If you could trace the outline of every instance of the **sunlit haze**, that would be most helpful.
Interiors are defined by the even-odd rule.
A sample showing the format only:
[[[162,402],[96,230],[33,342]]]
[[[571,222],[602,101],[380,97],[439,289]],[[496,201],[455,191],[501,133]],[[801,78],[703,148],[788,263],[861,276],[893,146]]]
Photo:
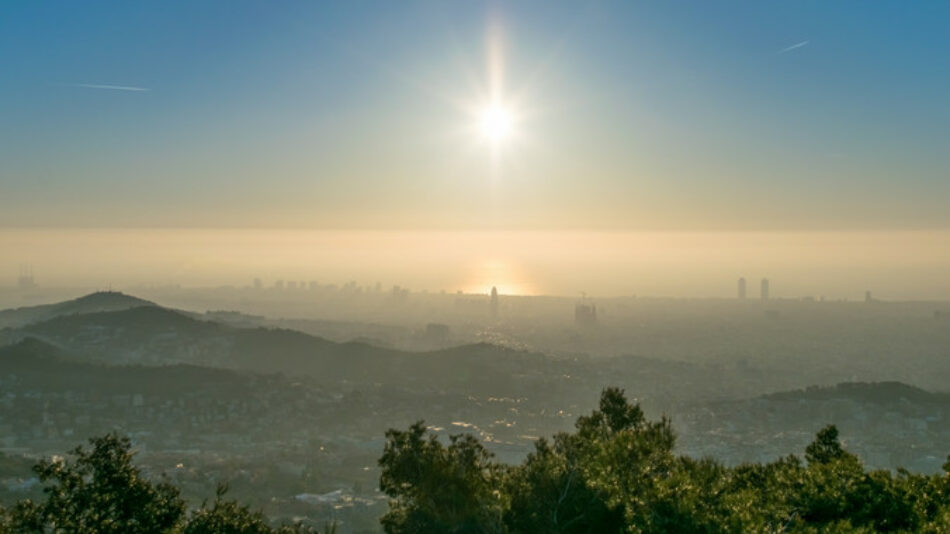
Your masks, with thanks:
[[[950,1],[764,0],[0,0],[0,532],[233,534],[842,533],[950,531]]]
[[[399,285],[417,290],[487,293],[493,285],[506,294],[627,296],[732,297],[737,276],[773,278],[775,296],[788,298],[817,297],[861,299],[867,289],[890,299],[933,299],[950,297],[950,232],[903,231],[887,232],[493,232],[138,229],[116,230],[21,229],[0,231],[0,248],[32,259],[37,275],[51,286],[104,288],[156,284],[181,284],[186,286],[249,285],[255,277],[268,281],[301,280],[335,284],[355,281],[362,285]],[[1,266],[16,274],[17,257],[4,256]]]
[[[207,5],[16,3],[0,8],[0,53],[4,58],[4,82],[0,87],[2,269],[12,282],[18,265],[29,264],[50,283],[147,283],[154,276],[173,283],[237,283],[258,276],[385,280],[419,289],[473,290],[498,285],[527,293],[721,295],[737,276],[780,275],[788,296],[815,293],[850,295],[865,285],[899,298],[948,298],[946,284],[931,279],[946,266],[950,161],[946,155],[948,67],[935,58],[948,49],[941,3],[907,10],[896,4],[697,5],[687,11],[668,3],[566,3],[555,5],[424,2],[326,5],[300,2],[280,9],[250,2],[231,3],[223,25],[221,9]],[[77,230],[78,242],[99,246],[136,234],[118,253],[69,255],[69,239],[53,229]],[[279,245],[302,235],[333,244],[331,255]],[[143,267],[140,259],[170,247],[161,269]],[[260,229],[268,229],[272,259],[260,258]],[[410,231],[411,254],[396,253]],[[211,241],[192,251],[196,234]],[[68,264],[89,272],[65,272]]]

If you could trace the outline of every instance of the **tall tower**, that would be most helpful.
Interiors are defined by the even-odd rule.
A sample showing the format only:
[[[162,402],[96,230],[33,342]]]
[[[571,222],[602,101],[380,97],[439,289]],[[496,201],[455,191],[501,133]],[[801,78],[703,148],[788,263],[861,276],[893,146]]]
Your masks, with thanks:
[[[761,285],[760,294],[762,300],[768,300],[770,297],[770,284],[768,278],[763,278],[761,281]]]
[[[597,323],[597,318],[596,305],[592,303],[588,304],[585,302],[575,304],[575,325],[582,327],[589,327]]]
[[[741,299],[745,299],[747,294],[746,287],[746,279],[743,277],[739,277],[737,285],[737,298]]]
[[[499,304],[498,299],[498,293],[497,288],[493,285],[491,292],[490,307],[491,317],[497,317],[498,315]]]
[[[34,278],[32,265],[21,265],[17,283],[18,289],[32,289],[36,287],[35,279]]]

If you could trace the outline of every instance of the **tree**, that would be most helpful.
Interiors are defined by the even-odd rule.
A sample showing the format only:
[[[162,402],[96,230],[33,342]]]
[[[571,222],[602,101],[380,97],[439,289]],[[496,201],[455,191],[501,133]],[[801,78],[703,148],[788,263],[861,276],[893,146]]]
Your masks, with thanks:
[[[833,425],[828,425],[818,432],[814,441],[806,447],[805,454],[807,461],[811,464],[826,464],[843,457],[846,453],[842,447],[838,439],[839,434],[837,428]]]
[[[502,505],[499,493],[501,468],[491,461],[492,457],[473,436],[450,436],[448,446],[443,445],[436,434],[427,431],[423,422],[419,420],[406,431],[389,430],[386,434],[387,442],[379,464],[382,470],[379,488],[392,498],[389,510],[380,520],[387,533],[484,533],[501,532],[501,515]]]
[[[727,467],[712,459],[695,459],[673,454],[675,439],[669,420],[648,421],[638,406],[629,403],[620,389],[610,388],[603,390],[598,410],[577,419],[576,432],[557,434],[551,442],[541,439],[521,466],[497,466],[475,440],[455,436],[447,448],[419,422],[406,432],[390,431],[383,459],[381,486],[394,500],[382,523],[389,533],[417,532],[602,533],[734,533],[755,532],[847,533],[870,532],[950,532],[950,460],[944,474],[928,476],[865,470],[857,456],[843,449],[834,426],[823,427],[805,450],[805,461],[794,455],[766,463]],[[452,447],[469,451],[462,455]]]
[[[198,509],[192,512],[186,522],[181,529],[181,534],[317,534],[316,530],[298,524],[292,525],[285,525],[275,528],[269,526],[265,517],[260,511],[253,511],[246,505],[242,505],[233,500],[228,500],[224,498],[228,488],[226,484],[219,484],[216,490],[216,495],[212,507],[208,507],[206,502]],[[326,525],[323,534],[336,534],[337,526],[335,522]]]
[[[133,464],[130,440],[110,434],[103,437],[90,440],[91,450],[79,447],[72,451],[73,460],[55,459],[42,461],[33,468],[41,482],[49,484],[44,488],[45,502],[20,501],[8,514],[8,528],[11,532],[32,533],[121,534],[154,534],[170,532],[183,516],[185,507],[177,488],[165,483],[153,484],[143,477]]]
[[[71,452],[72,460],[56,459],[42,461],[33,468],[42,482],[49,483],[44,489],[46,499],[42,502],[20,501],[10,510],[0,510],[0,532],[22,534],[164,534],[316,534],[315,530],[299,525],[285,525],[275,528],[270,527],[262,514],[236,502],[225,500],[226,485],[219,485],[212,507],[205,503],[186,517],[184,504],[177,488],[167,483],[154,484],[145,478],[132,463],[133,456],[129,439],[111,434],[90,440],[91,451],[79,447]],[[336,534],[336,524],[328,524],[323,533]]]
[[[588,457],[582,449],[578,448],[578,441],[568,434],[561,434],[555,437],[553,447],[544,438],[537,442],[535,450],[522,465],[509,469],[505,490],[509,497],[509,505],[504,515],[505,524],[512,533],[548,532],[553,533],[620,532],[624,527],[622,510],[607,505],[607,494],[590,486],[585,468]]]
[[[607,388],[602,391],[598,410],[578,419],[575,434],[562,433],[555,436],[553,447],[544,440],[537,442],[535,452],[528,456],[524,464],[509,471],[507,490],[511,502],[505,514],[505,522],[512,532],[551,532],[566,533],[599,532],[603,533],[618,532],[624,529],[623,509],[617,500],[609,502],[613,495],[605,483],[591,477],[603,472],[597,469],[607,443],[626,432],[636,432],[644,428],[645,418],[639,406],[630,404],[625,398],[623,389]]]
[[[209,508],[206,503],[199,509],[191,513],[187,523],[182,530],[182,534],[268,534],[274,531],[267,525],[263,513],[252,511],[246,505],[242,506],[236,502],[224,499],[228,485],[220,484],[216,491],[216,495],[213,505]]]

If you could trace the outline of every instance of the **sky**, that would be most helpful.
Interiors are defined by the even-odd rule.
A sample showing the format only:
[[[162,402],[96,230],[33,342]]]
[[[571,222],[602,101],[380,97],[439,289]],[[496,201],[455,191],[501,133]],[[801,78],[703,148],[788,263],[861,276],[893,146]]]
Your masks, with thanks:
[[[325,232],[516,232],[525,237],[545,232],[640,233],[784,233],[927,234],[931,244],[910,254],[928,269],[937,269],[932,248],[946,245],[950,122],[950,36],[945,27],[950,5],[942,2],[365,2],[49,2],[3,2],[0,14],[0,230],[16,242],[16,231],[52,229],[262,229]],[[504,140],[487,140],[480,123],[486,108],[498,104],[507,112],[511,132]],[[51,252],[20,249],[9,262],[43,262]]]
[[[803,297],[863,300],[866,289],[882,300],[950,300],[950,232],[916,231],[876,232],[763,232],[427,231],[358,230],[335,231],[247,229],[32,229],[0,230],[0,250],[19,252],[1,257],[11,282],[17,268],[13,257],[34,258],[37,282],[47,288],[119,289],[134,293],[139,286],[179,285],[185,287],[250,286],[256,277],[268,288],[279,280],[341,285],[351,281],[368,287],[397,285],[417,290],[488,294],[494,285],[502,295],[616,296],[730,298],[736,296],[736,280],[741,276],[747,279],[751,295],[757,295],[759,278],[770,278],[772,297],[797,299]]]

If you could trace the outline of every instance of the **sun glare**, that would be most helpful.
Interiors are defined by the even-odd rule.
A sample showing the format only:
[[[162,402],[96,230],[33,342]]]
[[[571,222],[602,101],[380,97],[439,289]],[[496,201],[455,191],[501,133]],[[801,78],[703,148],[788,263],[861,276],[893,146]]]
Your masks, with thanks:
[[[476,294],[490,294],[492,287],[496,288],[500,295],[532,295],[537,293],[529,278],[520,266],[510,261],[495,259],[476,262],[471,266],[472,270],[468,280],[460,287],[465,293]]]
[[[502,106],[498,105],[491,105],[482,110],[479,123],[480,131],[485,138],[493,143],[499,143],[510,137],[513,126],[513,117],[509,110]]]

